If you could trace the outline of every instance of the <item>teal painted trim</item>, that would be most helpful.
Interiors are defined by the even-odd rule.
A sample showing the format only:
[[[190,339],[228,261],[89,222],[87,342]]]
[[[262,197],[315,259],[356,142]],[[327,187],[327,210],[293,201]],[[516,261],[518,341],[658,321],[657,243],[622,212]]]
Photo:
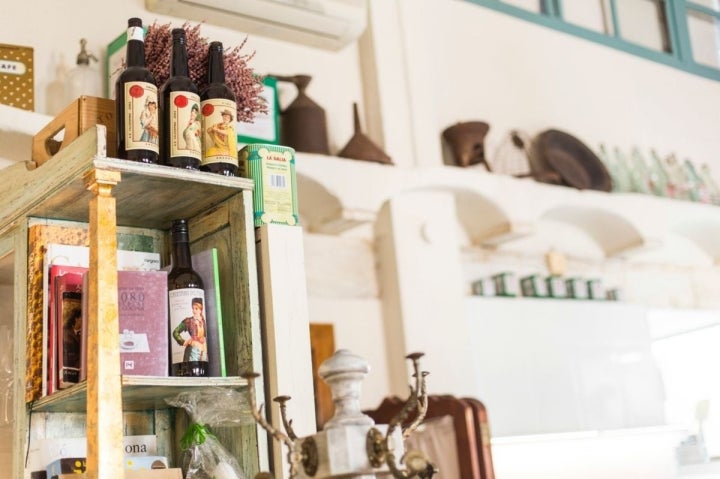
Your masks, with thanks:
[[[613,32],[612,36],[616,38],[622,38],[621,31],[619,21],[617,5],[616,4],[616,0],[610,0],[609,4],[610,6],[610,10]]]
[[[678,28],[678,15],[677,17],[678,10],[676,6],[677,2],[665,2],[665,12],[667,19],[667,25],[670,44],[671,52],[675,52],[681,62],[685,57],[680,46],[689,42],[688,38],[682,39],[681,34]]]
[[[562,0],[554,0],[554,13],[557,18],[564,18],[562,3]]]
[[[678,37],[678,47],[677,54],[681,62],[686,63],[693,63],[692,47],[689,35],[689,31],[687,19],[687,12],[686,3],[681,0],[677,0],[671,4],[673,4],[674,16],[674,20],[673,24],[676,30]]]
[[[712,8],[689,1],[684,3],[686,3],[688,9],[694,10],[712,17],[719,21],[720,17],[720,12]]]
[[[580,27],[552,17],[547,14],[540,14],[495,0],[462,0],[470,3],[506,14],[549,28],[600,44],[652,61],[712,80],[720,81],[720,70],[695,63],[692,59],[686,21],[673,22],[680,27],[676,33],[680,49],[675,50],[676,54],[658,51],[628,42],[618,37],[614,37]],[[680,8],[676,0],[675,9]]]
[[[540,11],[541,13],[546,15],[555,16],[555,0],[540,0]]]

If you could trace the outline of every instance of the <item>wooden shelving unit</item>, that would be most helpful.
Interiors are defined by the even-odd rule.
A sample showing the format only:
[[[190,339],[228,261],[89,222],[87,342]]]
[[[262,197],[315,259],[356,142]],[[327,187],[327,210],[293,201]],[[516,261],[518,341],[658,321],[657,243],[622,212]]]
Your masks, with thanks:
[[[5,284],[12,275],[13,342],[15,351],[13,393],[12,471],[6,476],[19,479],[25,476],[24,457],[29,441],[50,437],[88,437],[88,478],[122,479],[124,471],[122,440],[128,414],[137,416],[137,411],[150,422],[177,416],[177,423],[170,421],[169,430],[158,435],[158,449],[177,453],[183,423],[182,414],[168,415],[165,399],[182,391],[211,387],[245,390],[246,382],[238,377],[245,370],[263,371],[258,278],[254,227],[252,219],[252,180],[135,163],[106,157],[105,130],[102,125],[89,130],[50,160],[33,171],[20,162],[2,170],[4,189],[0,194],[0,276]],[[116,254],[117,226],[147,229],[164,238],[173,218],[188,218],[191,232],[191,249],[197,252],[214,246],[218,250],[222,296],[226,358],[229,378],[153,378],[120,376],[118,329]],[[25,390],[28,289],[28,222],[40,218],[60,222],[80,222],[88,225],[90,242],[88,354],[88,378],[86,382],[29,404],[25,404]],[[267,455],[266,439],[253,424],[223,432],[224,445],[237,457],[248,477],[254,476],[264,465]],[[257,387],[258,403],[264,403],[264,386]],[[34,424],[43,423],[41,427],[33,427],[28,438],[29,411]]]

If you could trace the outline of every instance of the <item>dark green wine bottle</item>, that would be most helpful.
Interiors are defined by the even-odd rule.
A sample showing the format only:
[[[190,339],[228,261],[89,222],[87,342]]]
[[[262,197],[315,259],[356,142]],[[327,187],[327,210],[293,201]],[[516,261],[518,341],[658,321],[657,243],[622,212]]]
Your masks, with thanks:
[[[205,298],[203,282],[198,273],[193,270],[189,245],[189,235],[187,221],[183,219],[173,220],[171,231],[171,251],[172,267],[168,275],[168,292],[170,348],[170,376],[208,376],[209,372],[207,330],[207,323],[205,313]]]
[[[237,139],[235,125],[237,114],[236,98],[232,91],[225,83],[225,77],[222,42],[210,42],[208,60],[208,86],[200,93],[203,133],[204,137],[201,170],[221,174],[227,176],[237,176],[238,164]]]
[[[201,158],[201,139],[200,100],[197,87],[189,77],[187,48],[186,43],[186,31],[182,28],[174,28],[172,32],[172,48],[169,79],[161,86],[160,97],[161,134],[160,153],[161,162],[166,165],[190,169],[199,169]]]
[[[153,74],[145,67],[144,34],[141,18],[130,18],[128,21],[126,59],[127,68],[119,75],[116,84],[116,110],[117,154],[119,158],[146,163],[158,163],[159,155],[159,139],[158,94],[157,87]]]

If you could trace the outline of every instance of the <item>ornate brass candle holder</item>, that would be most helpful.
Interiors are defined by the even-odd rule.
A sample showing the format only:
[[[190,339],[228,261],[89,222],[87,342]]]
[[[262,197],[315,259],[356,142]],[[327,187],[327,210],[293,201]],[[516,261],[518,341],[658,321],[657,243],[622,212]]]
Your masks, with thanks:
[[[405,452],[405,441],[421,423],[427,411],[427,397],[425,378],[428,373],[420,370],[419,363],[422,353],[413,353],[406,357],[412,361],[414,372],[409,396],[403,408],[387,425],[378,425],[360,410],[360,385],[369,370],[368,362],[346,350],[339,350],[319,367],[318,374],[330,387],[336,412],[320,432],[303,438],[297,437],[286,415],[286,406],[289,396],[280,396],[274,399],[279,405],[285,433],[272,426],[263,416],[255,401],[255,379],[259,376],[256,372],[243,375],[248,381],[248,392],[253,413],[257,423],[288,448],[289,479],[300,478],[328,479],[335,478],[367,478],[390,475],[396,479],[431,478],[437,469],[420,451],[412,450]],[[255,477],[268,478],[267,473],[262,473]]]

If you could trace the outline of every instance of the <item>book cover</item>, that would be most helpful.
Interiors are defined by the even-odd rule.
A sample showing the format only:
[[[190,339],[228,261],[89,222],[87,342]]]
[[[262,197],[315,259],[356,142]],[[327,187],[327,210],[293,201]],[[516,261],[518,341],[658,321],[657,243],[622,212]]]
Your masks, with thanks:
[[[120,344],[121,374],[128,375],[159,376],[164,377],[169,375],[169,347],[167,331],[168,326],[167,271],[118,271],[119,340]]]
[[[52,377],[49,381],[57,381],[57,389],[64,389],[80,382],[82,334],[85,329],[82,312],[82,289],[83,275],[87,268],[53,265],[50,270],[50,278],[54,285],[54,298],[51,304],[53,311],[48,328],[51,342],[54,333],[57,355],[55,359],[57,366],[57,378]]]
[[[54,393],[58,388],[58,355],[57,348],[58,340],[55,301],[56,289],[55,278],[69,272],[82,273],[87,269],[88,261],[87,256],[84,252],[88,248],[83,246],[52,243],[46,245],[42,267],[43,307],[42,313],[44,353],[42,357],[42,385],[41,396]]]
[[[216,247],[192,255],[192,262],[193,268],[199,275],[203,281],[205,292],[205,311],[207,328],[209,375],[213,377],[225,377],[226,373],[221,304],[218,256]]]

